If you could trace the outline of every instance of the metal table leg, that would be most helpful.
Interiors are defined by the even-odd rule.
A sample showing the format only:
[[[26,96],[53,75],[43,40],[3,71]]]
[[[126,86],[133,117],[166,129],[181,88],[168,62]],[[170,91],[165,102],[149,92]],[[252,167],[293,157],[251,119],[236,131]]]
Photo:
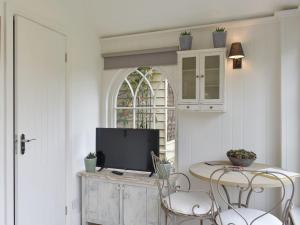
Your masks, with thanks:
[[[228,204],[234,206],[238,206],[238,208],[243,208],[241,207],[248,208],[249,206],[249,204],[253,190],[251,189],[248,191],[246,200],[245,204],[243,203],[242,202],[242,198],[243,194],[245,191],[241,188],[240,187],[239,193],[238,202],[234,203],[231,202],[231,199],[228,191],[225,185],[222,185],[222,187],[225,193],[227,200]],[[232,207],[228,206],[228,210],[229,209]]]

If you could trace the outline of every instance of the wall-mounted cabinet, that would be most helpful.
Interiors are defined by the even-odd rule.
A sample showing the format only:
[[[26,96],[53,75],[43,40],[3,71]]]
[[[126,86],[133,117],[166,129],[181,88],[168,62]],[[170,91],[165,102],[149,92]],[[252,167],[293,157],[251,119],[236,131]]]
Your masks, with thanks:
[[[225,47],[220,49],[209,49],[201,50],[179,51],[178,54],[178,64],[179,86],[179,90],[178,109],[220,112],[225,111],[225,70],[226,51]]]

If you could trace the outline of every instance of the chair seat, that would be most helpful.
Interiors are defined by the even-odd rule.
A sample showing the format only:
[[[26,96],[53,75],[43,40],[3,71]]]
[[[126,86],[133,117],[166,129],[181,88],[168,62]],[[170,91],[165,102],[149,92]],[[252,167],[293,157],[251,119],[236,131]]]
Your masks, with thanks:
[[[292,209],[291,212],[291,217],[294,225],[300,225],[300,208],[298,207],[296,207]]]
[[[199,205],[199,207],[195,207],[194,212],[198,215],[203,215],[209,212],[212,206],[212,202],[208,194],[204,192],[195,192],[192,191],[188,192],[177,192],[170,194],[171,206],[169,202],[169,197],[166,197],[163,199],[164,205],[166,208],[176,213],[178,213],[186,215],[194,215],[193,210],[193,206],[198,205]]]
[[[236,212],[232,209],[221,212],[220,214],[223,224],[224,225],[232,224],[237,225],[246,225],[251,224],[252,221],[256,218],[265,213],[265,212],[260,210],[247,208],[238,208]],[[282,222],[276,217],[271,214],[266,214],[266,215],[256,220],[253,224],[254,225],[282,225]],[[216,219],[217,224],[221,225],[220,218],[218,215]],[[247,223],[243,220],[243,218],[239,215],[240,214],[246,219]]]

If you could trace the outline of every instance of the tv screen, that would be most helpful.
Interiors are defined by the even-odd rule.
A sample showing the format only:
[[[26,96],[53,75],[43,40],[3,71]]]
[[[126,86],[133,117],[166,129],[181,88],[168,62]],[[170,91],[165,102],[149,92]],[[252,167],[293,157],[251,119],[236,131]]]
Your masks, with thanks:
[[[152,172],[154,171],[152,163],[151,152],[152,151],[157,155],[159,155],[159,130],[151,129],[136,129],[114,128],[96,128],[96,150],[98,158],[97,161],[97,166],[101,167],[110,168],[133,170]]]

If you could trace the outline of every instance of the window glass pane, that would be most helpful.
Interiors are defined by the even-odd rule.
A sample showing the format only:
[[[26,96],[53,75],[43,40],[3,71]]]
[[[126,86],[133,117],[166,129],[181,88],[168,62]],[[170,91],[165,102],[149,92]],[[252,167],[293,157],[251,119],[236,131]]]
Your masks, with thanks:
[[[133,105],[133,97],[130,89],[126,81],[124,81],[121,87],[120,87],[117,99],[117,106],[120,107],[132,107]]]
[[[152,68],[151,67],[143,66],[142,67],[138,67],[140,68],[136,69],[145,75],[148,73],[150,73],[148,72],[152,70]]]
[[[168,89],[167,92],[168,99],[167,100],[167,106],[171,107],[175,107],[175,102],[174,93],[172,88],[169,84],[168,82],[167,89]]]
[[[155,94],[155,106],[158,107],[165,107],[166,105],[166,96],[165,81],[161,81],[163,82],[159,82],[159,86],[158,84],[157,87]]]
[[[174,162],[175,158],[174,159],[175,147],[175,121],[176,123],[175,116],[175,109],[156,109],[155,113],[156,129],[159,129],[160,133],[160,157],[168,160],[172,162]]]
[[[182,61],[182,98],[185,99],[195,99],[196,97],[196,57],[190,57],[186,58],[183,58]]]
[[[166,105],[166,87],[165,85],[167,84],[166,80],[162,79],[162,78],[161,74],[157,72],[153,72],[149,78],[150,83],[153,89],[155,97],[154,102],[155,100],[154,105],[157,107],[165,107]]]
[[[117,109],[117,128],[133,128],[133,109]]]
[[[125,81],[123,82],[118,94],[117,100],[116,117],[117,117],[116,121],[117,127],[122,128],[158,129],[160,133],[160,145],[161,157],[169,160],[174,161],[175,148],[175,102],[173,90],[169,85],[167,80],[162,78],[162,75],[157,71],[149,67],[140,67],[135,71],[128,75],[127,79],[130,85]],[[136,96],[136,105],[133,104],[134,97],[131,91],[130,84]],[[147,80],[139,73],[140,72],[146,76]],[[117,107],[130,107],[129,109],[119,108]],[[172,109],[165,108],[166,106],[173,107]]]
[[[152,71],[152,73],[148,74],[147,78],[149,81],[155,93],[156,93],[156,89],[157,90],[165,87],[162,86],[162,78],[161,74],[155,71]]]
[[[175,140],[175,135],[176,135],[175,131],[176,121],[175,112],[177,112],[173,109],[168,109],[167,116],[167,141],[170,141]]]
[[[153,129],[154,127],[154,120],[153,122],[154,114],[154,110],[150,108],[146,109],[136,109],[136,128],[147,129]]]
[[[217,54],[216,56],[205,56],[205,99],[219,99],[220,97],[219,93],[220,87],[220,74],[219,76],[220,70],[220,58]]]
[[[159,129],[160,133],[160,151],[163,152],[165,151],[166,147],[166,120],[167,122],[166,113],[166,109],[156,109],[155,112],[155,129]]]
[[[136,98],[136,106],[151,107],[153,106],[154,97],[152,93],[151,89],[147,82],[144,80],[141,84],[138,90]]]
[[[133,72],[129,75],[128,75],[127,79],[129,82],[132,88],[134,93],[135,93],[137,87],[143,77],[136,71]]]

